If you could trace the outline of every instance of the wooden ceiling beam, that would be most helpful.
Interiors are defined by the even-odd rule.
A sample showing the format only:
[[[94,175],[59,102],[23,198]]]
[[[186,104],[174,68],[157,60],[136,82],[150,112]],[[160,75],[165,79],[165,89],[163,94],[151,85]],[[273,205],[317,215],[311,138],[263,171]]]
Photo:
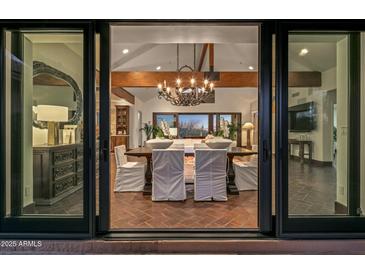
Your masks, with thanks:
[[[112,72],[111,79],[112,87],[145,87],[143,88],[157,87],[158,83],[162,83],[165,79],[168,85],[173,86],[178,76],[182,79],[187,79],[181,85],[189,85],[189,81],[193,76],[199,84],[204,80],[206,76],[204,72],[180,72],[179,74],[176,72],[148,72],[144,71],[142,72]],[[214,82],[215,87],[225,87],[230,88],[237,87],[258,87],[258,72],[220,72],[219,80],[215,81]],[[321,72],[289,72],[289,87],[321,87]]]
[[[201,71],[203,66],[206,54],[208,48],[208,44],[207,43],[203,45],[201,53],[199,62],[197,71]]]
[[[135,104],[135,96],[133,95],[123,88],[120,87],[116,88],[115,87],[111,89],[111,91],[112,93],[120,98],[124,99],[130,103],[133,104]]]
[[[209,71],[214,71],[214,44],[210,43],[209,46]]]

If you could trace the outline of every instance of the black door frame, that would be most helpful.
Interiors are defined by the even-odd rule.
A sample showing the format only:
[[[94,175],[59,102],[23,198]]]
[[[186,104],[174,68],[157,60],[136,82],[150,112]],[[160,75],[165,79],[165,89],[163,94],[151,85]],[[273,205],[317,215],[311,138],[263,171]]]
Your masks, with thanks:
[[[5,128],[0,129],[0,195],[0,238],[60,238],[64,239],[71,238],[91,238],[95,233],[95,165],[94,167],[95,159],[95,140],[89,136],[95,136],[95,93],[95,85],[94,81],[95,77],[95,63],[94,50],[95,46],[94,27],[94,22],[89,20],[13,20],[15,21],[1,20],[0,25],[0,78],[1,82],[0,91],[1,100],[0,113],[0,122],[5,125],[5,80],[5,41],[4,33],[5,29],[12,30],[47,30],[56,32],[60,30],[83,30],[84,38],[83,42],[84,44],[83,76],[84,86],[83,101],[84,131],[84,174],[83,202],[84,214],[82,218],[74,217],[40,215],[9,217],[5,217],[5,163],[7,160],[5,154]]]
[[[354,216],[298,216],[288,217],[288,97],[288,33],[291,31],[323,32],[344,33],[350,34],[349,77],[349,102],[352,106],[349,110],[349,137],[354,139],[349,142],[349,197],[351,200],[349,206],[350,212],[354,213],[354,209],[359,202],[359,193],[358,193],[360,177],[360,156],[359,152],[360,140],[360,100],[358,100],[360,92],[360,42],[358,32],[365,30],[365,25],[364,21],[345,20],[332,20],[325,21],[307,20],[303,21],[297,20],[286,20],[278,23],[276,33],[276,106],[276,148],[277,153],[276,162],[276,180],[277,184],[276,195],[277,207],[276,205],[277,219],[276,224],[278,237],[291,238],[357,238],[365,236],[365,218],[361,218]]]
[[[115,20],[109,21],[98,22],[96,28],[100,34],[100,122],[100,153],[99,176],[100,180],[99,185],[99,208],[100,212],[98,222],[98,231],[101,235],[112,231],[118,238],[173,237],[241,237],[249,232],[255,235],[273,234],[272,199],[272,166],[271,155],[272,91],[272,39],[275,29],[272,21],[252,20],[142,20]],[[110,144],[109,111],[110,67],[110,25],[149,25],[188,24],[195,25],[199,24],[222,25],[257,25],[259,29],[259,115],[260,118],[259,123],[260,136],[259,141],[259,196],[258,229],[120,229],[113,231],[110,228],[110,203],[109,148]]]

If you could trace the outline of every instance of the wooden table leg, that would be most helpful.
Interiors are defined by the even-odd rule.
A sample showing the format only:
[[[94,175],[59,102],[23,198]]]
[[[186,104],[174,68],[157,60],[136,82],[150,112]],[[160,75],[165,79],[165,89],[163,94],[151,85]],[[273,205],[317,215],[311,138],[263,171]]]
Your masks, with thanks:
[[[309,164],[313,163],[312,162],[312,145],[310,144],[308,144],[309,154]]]
[[[227,188],[228,194],[235,195],[239,195],[239,192],[235,183],[235,175],[233,165],[233,159],[234,155],[229,155],[229,154],[227,155],[228,159],[228,168],[227,175],[228,179],[227,184]]]
[[[151,195],[152,193],[152,168],[151,163],[152,157],[150,156],[146,156],[147,162],[147,168],[145,174],[145,179],[146,181],[143,192],[143,195]]]
[[[299,154],[300,160],[302,165],[303,163],[304,165],[304,144],[302,143],[300,143]]]

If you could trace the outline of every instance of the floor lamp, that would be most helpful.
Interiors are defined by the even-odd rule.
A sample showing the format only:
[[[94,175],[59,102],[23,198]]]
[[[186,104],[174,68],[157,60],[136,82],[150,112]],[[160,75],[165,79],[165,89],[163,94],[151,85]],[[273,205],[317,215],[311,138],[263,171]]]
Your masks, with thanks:
[[[251,130],[254,129],[254,125],[250,122],[247,122],[243,125],[242,129],[246,130],[247,135],[246,142],[246,148],[251,150],[252,149],[251,140]]]

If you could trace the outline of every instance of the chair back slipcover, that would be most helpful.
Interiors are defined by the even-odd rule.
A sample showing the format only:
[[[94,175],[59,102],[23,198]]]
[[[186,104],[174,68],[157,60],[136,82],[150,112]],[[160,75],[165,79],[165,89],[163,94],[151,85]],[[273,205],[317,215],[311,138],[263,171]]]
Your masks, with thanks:
[[[114,147],[116,163],[116,170],[114,188],[114,192],[136,192],[143,191],[144,186],[145,182],[145,175],[144,177],[146,167],[144,163],[138,162],[127,162],[127,156],[125,155],[126,149],[125,145],[124,145]]]
[[[116,163],[117,167],[120,166],[121,166],[127,163],[127,156],[125,155],[126,151],[126,146],[124,145],[120,145],[122,146],[118,146],[114,147]]]
[[[195,149],[195,168],[194,199],[198,201],[206,201],[210,200],[225,201],[227,200],[226,179],[227,155],[227,150],[223,149]]]
[[[258,188],[258,175],[257,177],[258,169],[258,156],[256,155],[252,155],[249,162],[235,162],[233,166],[234,167],[235,175],[235,183],[239,191],[252,190],[257,190]]]
[[[184,150],[180,149],[153,149],[152,152],[153,174],[152,183],[152,201],[164,201],[168,200],[175,201],[186,200],[186,191],[184,177]]]

